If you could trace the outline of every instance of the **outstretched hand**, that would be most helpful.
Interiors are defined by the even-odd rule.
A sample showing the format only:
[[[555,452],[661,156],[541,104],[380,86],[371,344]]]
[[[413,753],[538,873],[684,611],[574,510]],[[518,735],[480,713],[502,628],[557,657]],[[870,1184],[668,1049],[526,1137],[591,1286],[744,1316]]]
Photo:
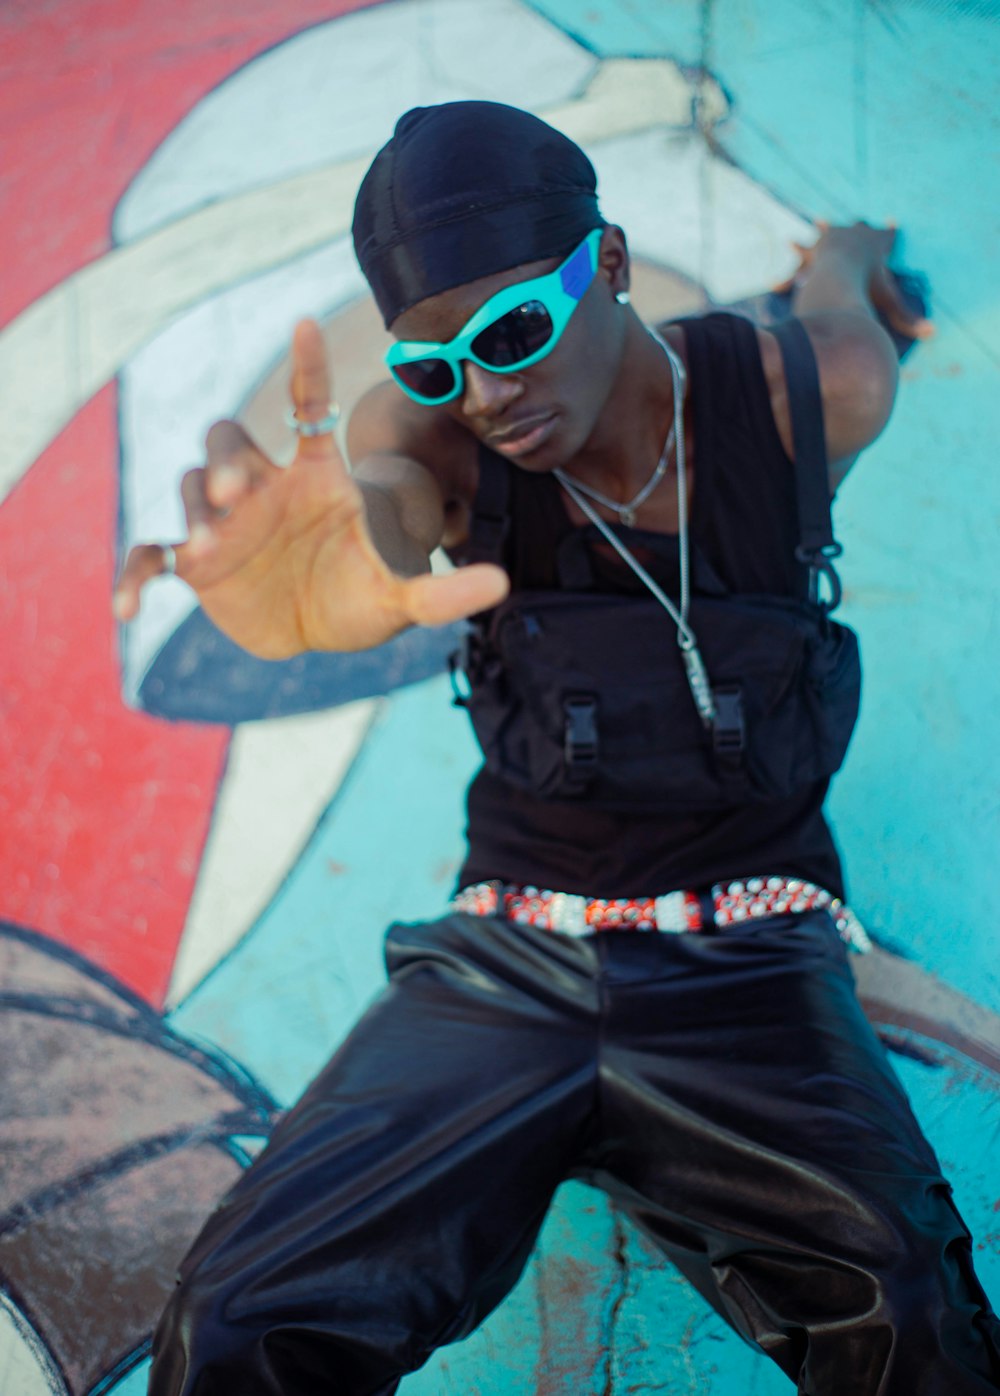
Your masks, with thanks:
[[[790,292],[806,280],[825,254],[845,256],[861,269],[868,298],[873,308],[892,329],[909,339],[929,339],[935,332],[933,324],[909,306],[888,265],[899,231],[894,224],[883,228],[859,222],[849,226],[833,226],[821,220],[816,220],[820,235],[817,241],[809,246],[793,242],[793,247],[799,258],[799,265],[791,277],[773,289],[778,292]]]
[[[140,545],[131,549],[115,589],[114,610],[125,622],[138,614],[143,586],[172,570],[195,591],[206,614],[234,641],[259,658],[283,658],[309,650],[351,651],[372,648],[413,624],[441,625],[495,605],[506,595],[508,581],[501,569],[484,563],[460,569],[446,576],[399,577],[390,570],[377,551],[367,527],[361,490],[351,477],[331,431],[299,438],[294,460],[286,469],[273,464],[237,422],[221,421],[207,433],[205,465],[187,473],[180,486],[189,532],[185,542]],[[308,319],[297,325],[293,339],[291,395],[295,417],[304,424],[325,421],[333,395],[320,327]]]

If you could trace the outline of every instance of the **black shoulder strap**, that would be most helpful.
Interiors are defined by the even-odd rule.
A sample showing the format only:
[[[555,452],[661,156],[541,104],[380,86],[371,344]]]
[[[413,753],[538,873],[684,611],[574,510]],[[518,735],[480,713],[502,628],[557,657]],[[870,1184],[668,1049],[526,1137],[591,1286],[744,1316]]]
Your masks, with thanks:
[[[814,352],[806,331],[799,320],[792,318],[768,327],[777,339],[782,354],[791,422],[800,536],[796,557],[810,569],[810,598],[818,601],[820,574],[826,574],[832,595],[823,605],[830,612],[840,603],[842,589],[832,561],[843,551],[833,536],[827,455],[825,444],[823,406]]]
[[[509,528],[510,466],[505,459],[481,444],[478,459],[479,477],[469,525],[469,539],[465,554],[467,562],[487,562],[502,563],[504,545]]]

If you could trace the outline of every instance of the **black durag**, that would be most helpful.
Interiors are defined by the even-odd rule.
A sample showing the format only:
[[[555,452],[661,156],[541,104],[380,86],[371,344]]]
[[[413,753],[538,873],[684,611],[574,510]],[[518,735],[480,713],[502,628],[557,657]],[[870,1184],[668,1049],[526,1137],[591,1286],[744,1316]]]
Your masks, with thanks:
[[[596,175],[588,158],[578,146],[534,115],[493,102],[465,101],[411,110],[400,118],[390,141],[377,154],[362,183],[356,201],[352,231],[356,254],[387,327],[404,311],[426,297],[528,262],[566,255],[589,231],[603,224],[596,197]]]

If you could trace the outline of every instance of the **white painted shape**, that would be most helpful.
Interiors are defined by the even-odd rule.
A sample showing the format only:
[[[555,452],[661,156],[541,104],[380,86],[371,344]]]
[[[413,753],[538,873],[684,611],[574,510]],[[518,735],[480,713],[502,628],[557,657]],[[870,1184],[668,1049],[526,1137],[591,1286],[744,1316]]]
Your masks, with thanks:
[[[95,389],[86,392],[79,376],[77,296],[76,278],[70,278],[54,291],[36,301],[0,333],[0,419],[3,423],[4,444],[0,456],[0,503],[51,440]]]
[[[548,122],[585,147],[648,127],[693,128],[697,91],[694,81],[675,63],[667,59],[617,59],[604,59],[594,74],[582,99],[544,109],[544,117]],[[716,81],[710,77],[703,80],[701,95],[701,119],[704,124],[716,124],[728,115],[727,99]]]
[[[498,101],[534,112],[567,100],[580,91],[601,62],[564,31],[521,0],[478,0],[474,5],[465,0],[428,0],[421,36],[427,61],[431,103],[438,103],[456,98]]]
[[[0,416],[5,428],[4,450],[0,455],[0,502],[73,416],[169,318],[224,288],[269,270],[345,234],[353,199],[368,162],[364,159],[295,178],[276,188],[258,191],[210,207],[135,244],[113,252],[82,269],[29,307],[0,333]],[[37,393],[38,381],[46,381],[45,395]]]
[[[177,539],[186,533],[179,493],[179,481],[187,469],[202,462],[204,435],[216,419],[233,416],[288,347],[293,323],[304,314],[328,314],[362,294],[366,289],[348,240],[343,238],[319,251],[209,298],[177,319],[130,359],[120,376],[123,548],[140,541]],[[143,677],[165,642],[195,606],[193,594],[180,581],[168,580],[148,589],[139,618],[122,631],[123,684],[127,701],[134,703]]]
[[[276,199],[271,189],[239,197],[232,205],[214,204],[197,215],[155,234],[134,248],[126,248],[81,273],[79,304],[81,372],[103,379],[114,375],[126,356],[140,346],[174,314],[202,301],[205,297],[286,263],[346,233],[353,199],[367,162],[363,160],[286,181]]]
[[[653,129],[598,144],[589,151],[598,173],[602,212],[610,221],[623,223],[633,252],[673,268],[705,287],[713,300],[724,303],[757,293],[788,276],[797,262],[791,247],[792,240],[811,241],[812,226],[777,201],[768,191],[725,162],[711,156],[700,134]]]
[[[118,204],[113,226],[116,239],[126,243],[209,202],[270,184],[291,175],[376,150],[388,139],[398,116],[410,107],[457,99],[484,98],[535,108],[567,99],[585,80],[596,60],[553,24],[516,0],[398,0],[308,29],[251,61],[205,97],[160,146]]]
[[[0,1392],[7,1396],[67,1396],[67,1390],[47,1349],[39,1336],[20,1310],[6,1294],[0,1292]]]
[[[296,863],[349,768],[379,708],[379,700],[368,699],[314,714],[241,724],[234,733],[206,847],[176,960],[167,998],[168,1007],[174,1008],[239,941],[272,899],[288,871]]]

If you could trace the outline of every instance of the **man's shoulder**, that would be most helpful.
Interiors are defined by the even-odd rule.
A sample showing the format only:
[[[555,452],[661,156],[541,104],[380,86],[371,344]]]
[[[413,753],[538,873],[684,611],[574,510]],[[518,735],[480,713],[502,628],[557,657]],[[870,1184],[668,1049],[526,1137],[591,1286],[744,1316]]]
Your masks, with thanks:
[[[696,395],[710,392],[714,405],[732,413],[748,410],[744,405],[748,394],[759,397],[762,390],[762,379],[773,408],[775,396],[782,384],[779,348],[771,335],[763,330],[742,310],[730,308],[712,309],[658,323],[654,329],[680,354]]]
[[[755,357],[765,351],[764,340],[772,337],[762,335],[761,329],[746,310],[726,307],[710,309],[660,322],[654,325],[655,332],[667,339],[671,346],[683,353],[693,349],[701,359],[738,360]]]

